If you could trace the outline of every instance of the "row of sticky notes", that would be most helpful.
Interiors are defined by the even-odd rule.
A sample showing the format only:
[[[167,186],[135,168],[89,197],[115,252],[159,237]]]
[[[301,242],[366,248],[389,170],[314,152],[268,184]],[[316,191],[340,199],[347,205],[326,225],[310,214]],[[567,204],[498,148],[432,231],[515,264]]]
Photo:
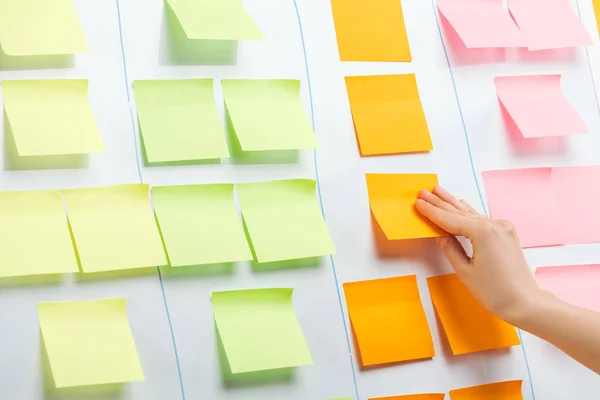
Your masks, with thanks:
[[[215,102],[213,90],[213,79],[193,79],[189,80],[168,80],[134,81],[134,90],[140,130],[148,163],[171,162],[226,158],[230,156],[220,116]],[[300,80],[236,80],[222,80],[228,127],[232,132],[233,146],[245,152],[279,151],[317,148],[318,144],[300,98]]]
[[[243,220],[242,225],[234,204],[234,185],[226,184],[153,187],[152,191],[156,220],[151,208],[148,185],[139,184],[64,190],[64,199],[68,215],[65,219],[62,191],[57,191],[0,192],[0,240],[2,247],[0,254],[0,277],[78,272],[98,272],[170,265],[174,267],[253,260],[262,263],[310,258],[331,254],[335,251],[316,199],[316,184],[314,180],[297,179],[289,180],[240,184],[237,189]]]
[[[14,56],[64,55],[84,53],[88,51],[86,41],[72,0],[0,0],[0,46],[5,54]],[[188,39],[213,40],[259,40],[264,38],[256,24],[244,8],[241,0],[167,0],[168,9],[173,12]]]
[[[569,0],[534,1],[528,0],[508,0],[508,9],[504,8],[502,0],[477,1],[463,0],[437,0],[437,6],[441,15],[453,28],[467,48],[492,48],[525,47],[531,51],[565,48],[593,44],[593,40],[572,8]]]
[[[555,167],[486,171],[482,174],[490,213],[493,218],[510,220],[515,226],[523,247],[534,247],[569,244],[600,242],[600,213],[598,206],[600,199],[600,191],[596,184],[600,178],[600,166],[580,166],[578,167]]]
[[[353,332],[359,351],[361,363],[364,367],[431,358],[435,355],[434,345],[418,289],[416,276],[409,276],[345,283],[343,287]],[[485,310],[472,296],[455,274],[427,278],[428,284],[432,300],[454,355],[458,355],[513,346],[520,344],[516,329]]]
[[[128,320],[125,299],[108,299],[43,303],[38,304],[40,326],[45,352],[51,369],[54,385],[59,388],[110,384],[144,380],[144,375]],[[223,347],[229,372],[234,375],[250,372],[274,370],[312,364],[312,359],[292,305],[293,289],[275,288],[216,292],[212,294],[212,304],[219,342],[214,344]]]
[[[425,114],[423,109],[414,73],[403,75],[355,76],[345,78],[360,154],[364,156],[418,152],[425,152],[433,149]]]
[[[481,385],[458,389],[450,390],[450,400],[523,400],[522,391],[522,381],[506,381],[491,384]],[[385,397],[371,398],[368,400],[444,400],[446,394],[440,393],[433,394],[419,394]]]

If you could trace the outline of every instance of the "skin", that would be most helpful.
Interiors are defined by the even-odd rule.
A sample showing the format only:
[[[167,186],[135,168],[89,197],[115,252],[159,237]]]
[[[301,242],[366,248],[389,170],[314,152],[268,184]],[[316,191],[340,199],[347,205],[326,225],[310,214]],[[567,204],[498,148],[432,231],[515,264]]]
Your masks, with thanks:
[[[438,245],[448,259],[458,276],[474,296],[485,308],[510,324],[548,341],[585,366],[600,374],[600,313],[577,307],[560,300],[553,295],[539,288],[524,257],[516,230],[510,222],[492,219],[480,214],[463,200],[458,200],[438,185],[432,192],[424,190],[420,192],[416,204],[417,211],[453,236],[438,238]],[[474,252],[470,257],[455,236],[463,236],[471,242]]]

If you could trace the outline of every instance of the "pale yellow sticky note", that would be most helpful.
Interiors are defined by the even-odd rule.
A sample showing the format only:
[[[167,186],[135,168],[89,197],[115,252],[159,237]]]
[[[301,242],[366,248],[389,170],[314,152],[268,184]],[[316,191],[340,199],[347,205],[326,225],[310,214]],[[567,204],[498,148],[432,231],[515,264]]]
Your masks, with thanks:
[[[159,232],[150,206],[148,185],[142,184],[125,185],[66,190],[64,194],[69,222],[71,227],[83,272],[98,272],[161,266],[168,265]]]
[[[64,210],[61,190],[45,191],[0,192],[0,277],[7,277],[78,272],[78,266],[69,232],[66,216]]]
[[[0,0],[0,43],[4,53],[11,56],[67,55],[84,53],[88,52],[86,41],[72,0]]]
[[[72,155],[104,152],[104,146],[88,97],[88,80],[3,80],[2,85],[4,107],[19,156]]]
[[[110,299],[39,303],[38,310],[41,333],[56,388],[85,386],[120,383],[145,380],[127,317],[126,300],[122,298]]]

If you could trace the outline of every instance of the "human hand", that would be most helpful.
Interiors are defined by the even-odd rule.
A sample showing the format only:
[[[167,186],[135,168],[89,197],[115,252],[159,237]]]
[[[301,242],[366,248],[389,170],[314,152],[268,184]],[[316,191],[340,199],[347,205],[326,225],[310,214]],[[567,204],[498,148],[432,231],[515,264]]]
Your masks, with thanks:
[[[515,228],[510,222],[492,219],[480,214],[465,201],[457,199],[438,185],[432,192],[422,190],[416,203],[417,210],[432,222],[452,235],[463,236],[470,240],[473,248],[473,254],[470,258],[455,236],[438,238],[438,245],[451,263],[459,278],[467,287],[475,298],[488,310],[508,322],[518,326],[521,320],[526,316],[542,293],[539,289],[524,257]]]

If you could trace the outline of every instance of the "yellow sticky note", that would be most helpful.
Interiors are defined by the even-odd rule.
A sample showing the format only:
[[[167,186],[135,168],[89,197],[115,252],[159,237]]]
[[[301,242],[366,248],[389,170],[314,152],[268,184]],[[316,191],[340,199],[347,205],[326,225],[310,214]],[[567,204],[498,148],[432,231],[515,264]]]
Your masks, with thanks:
[[[522,391],[522,380],[516,381],[509,381],[470,387],[461,389],[451,390],[450,395],[451,400],[523,400]]]
[[[600,0],[592,0],[595,14],[596,19],[596,23],[599,31],[600,33]]]
[[[366,174],[369,200],[372,214],[385,234],[388,240],[416,239],[442,236],[446,233],[438,228],[419,214],[415,208],[415,204],[420,189],[432,190],[438,183],[437,175],[433,174]]]
[[[469,292],[467,288],[458,278],[456,274],[445,275],[427,278],[431,298],[443,327],[454,355],[458,355],[519,345],[520,341],[515,328],[484,309]]]
[[[4,53],[11,56],[63,55],[84,53],[88,52],[86,41],[72,0],[0,0],[0,43]]]
[[[418,394],[398,396],[394,396],[377,398],[371,398],[368,400],[444,400],[446,394],[440,393],[442,394]]]
[[[361,156],[418,152],[428,151],[433,149],[431,138],[418,91],[416,79],[414,74],[400,75],[361,76],[346,77],[346,84]]]
[[[78,272],[78,266],[64,211],[61,190],[45,191],[0,192],[0,277],[5,277]]]
[[[104,146],[88,98],[88,80],[5,80],[1,82],[5,110],[19,156],[71,155],[104,152]]]
[[[142,184],[125,185],[65,190],[64,197],[66,202],[68,219],[71,227],[83,272],[94,272],[165,266],[167,262],[158,228],[150,206],[148,185]]]
[[[409,43],[406,31],[401,3],[399,0],[331,0],[333,15],[341,61],[391,61],[408,62],[412,61]]]
[[[343,287],[353,331],[357,341],[363,366],[369,366],[427,358],[432,358],[435,354],[433,343],[425,313],[421,301],[415,275],[401,277],[344,283]]]
[[[38,310],[41,333],[56,388],[61,388],[119,383],[144,380],[144,376],[128,321],[126,307],[126,300],[122,298],[110,299],[38,303]]]

